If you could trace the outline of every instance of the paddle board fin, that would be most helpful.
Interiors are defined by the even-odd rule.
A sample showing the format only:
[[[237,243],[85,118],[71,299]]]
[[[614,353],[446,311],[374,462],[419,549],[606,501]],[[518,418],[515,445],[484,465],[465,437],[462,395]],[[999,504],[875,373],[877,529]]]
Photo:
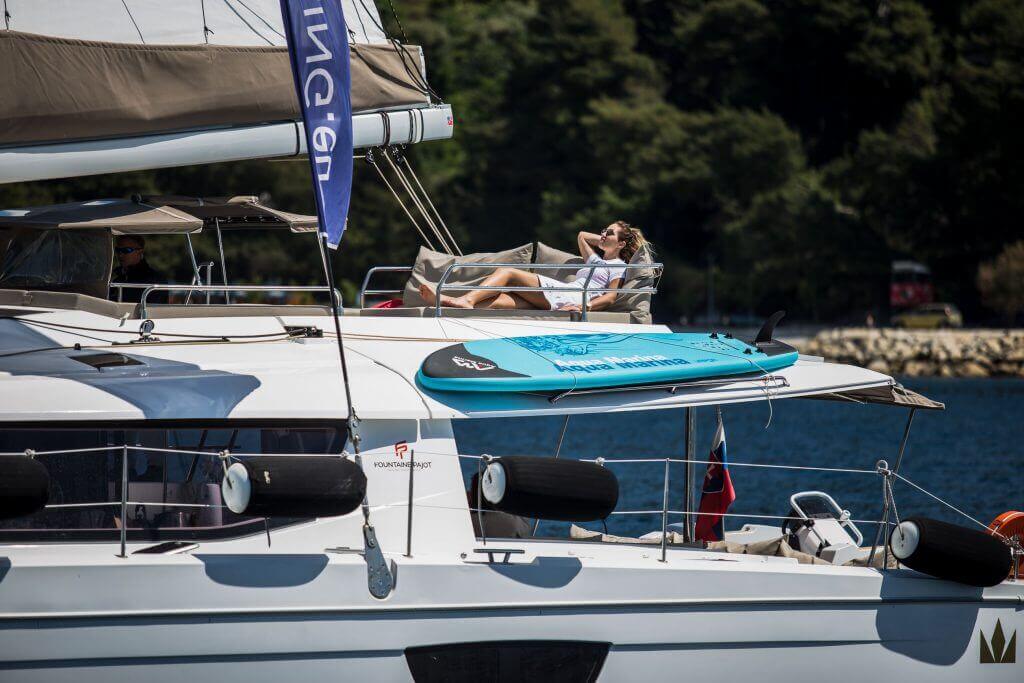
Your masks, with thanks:
[[[774,356],[796,352],[797,350],[791,346],[782,342],[773,339],[774,329],[779,322],[785,315],[785,311],[780,310],[774,313],[766,319],[754,340],[751,344],[760,352],[770,356]]]
[[[753,343],[756,346],[764,343],[768,343],[772,341],[774,330],[777,325],[786,314],[785,310],[778,310],[767,318],[760,329]]]

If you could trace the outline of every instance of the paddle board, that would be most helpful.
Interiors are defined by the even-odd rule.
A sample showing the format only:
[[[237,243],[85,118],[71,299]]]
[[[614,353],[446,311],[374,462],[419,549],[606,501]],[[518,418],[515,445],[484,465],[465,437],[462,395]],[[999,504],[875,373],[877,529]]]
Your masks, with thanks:
[[[707,333],[606,333],[497,338],[471,341],[442,348],[425,359],[416,375],[419,385],[432,390],[474,392],[491,391],[522,392],[624,387],[689,381],[754,373],[759,375],[792,365],[799,353],[787,344],[769,340],[751,345],[727,335]]]

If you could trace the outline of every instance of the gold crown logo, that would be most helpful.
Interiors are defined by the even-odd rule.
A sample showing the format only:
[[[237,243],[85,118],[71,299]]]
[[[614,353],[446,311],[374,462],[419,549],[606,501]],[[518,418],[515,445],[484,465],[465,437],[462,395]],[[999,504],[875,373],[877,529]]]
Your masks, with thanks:
[[[980,638],[980,663],[1016,663],[1016,630],[1007,644],[999,619],[997,622],[990,641],[986,641],[984,632],[979,630]]]

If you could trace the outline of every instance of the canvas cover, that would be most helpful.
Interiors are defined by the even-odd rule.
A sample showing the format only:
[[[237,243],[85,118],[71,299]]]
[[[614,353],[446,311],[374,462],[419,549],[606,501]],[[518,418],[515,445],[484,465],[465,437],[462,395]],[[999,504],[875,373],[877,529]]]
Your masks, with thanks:
[[[83,202],[77,202],[17,209],[0,210],[0,228],[19,228],[68,231],[81,230],[108,230],[115,235],[142,234],[190,233],[202,231],[203,222],[195,217],[172,207],[121,199],[102,199]]]
[[[101,42],[30,34],[12,30],[0,32],[0,92],[5,93],[0,99],[0,146],[126,137],[190,130],[299,120],[300,114],[286,48],[274,46],[160,45]],[[352,43],[351,48],[352,102],[353,113],[429,105],[421,80],[419,47]]]
[[[22,290],[27,289],[86,294],[95,297],[106,297],[112,266],[112,242],[109,231],[102,228],[84,228],[72,230],[42,230],[25,227],[0,227],[0,289]]]
[[[906,388],[899,384],[895,384],[839,393],[815,395],[807,398],[822,400],[835,400],[858,403],[864,403],[930,410],[945,410],[945,405]]]
[[[217,222],[221,228],[286,228],[295,233],[313,232],[317,230],[318,220],[316,216],[297,214],[272,208],[262,204],[257,196],[212,197],[161,196],[147,196],[142,199],[147,203],[176,208],[201,220],[206,224],[211,225]]]

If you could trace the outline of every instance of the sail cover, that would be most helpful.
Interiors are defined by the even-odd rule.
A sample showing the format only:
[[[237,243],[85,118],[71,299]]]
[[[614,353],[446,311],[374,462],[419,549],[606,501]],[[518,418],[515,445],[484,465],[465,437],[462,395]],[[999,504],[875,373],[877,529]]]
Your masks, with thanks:
[[[0,146],[8,146],[137,136],[299,120],[300,114],[286,47],[278,0],[205,0],[183,3],[150,0],[7,0],[9,30],[0,30],[0,121]],[[422,69],[421,50],[415,46],[397,46],[386,39],[373,0],[341,0],[349,28],[353,113],[427,107],[430,103]]]

